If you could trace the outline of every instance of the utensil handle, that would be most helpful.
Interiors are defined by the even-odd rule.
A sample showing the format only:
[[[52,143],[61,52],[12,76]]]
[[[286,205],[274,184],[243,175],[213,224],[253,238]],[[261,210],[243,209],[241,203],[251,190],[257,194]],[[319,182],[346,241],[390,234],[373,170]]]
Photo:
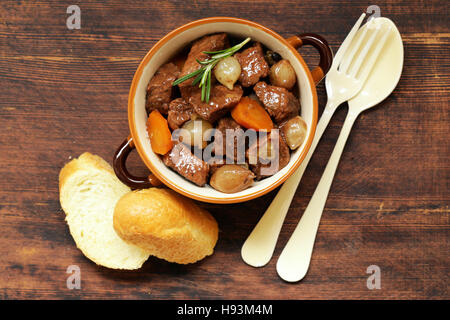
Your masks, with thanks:
[[[306,274],[309,266],[316,235],[320,222],[321,217],[327,198],[339,161],[349,134],[358,114],[349,111],[334,149],[328,163],[317,187],[301,219],[282,252],[277,263],[277,271],[280,277],[286,281],[291,282],[295,282],[301,280]]]
[[[260,220],[244,243],[241,250],[241,258],[248,264],[255,267],[261,267],[267,264],[270,260],[273,254],[282,225],[291,203],[292,199],[295,194],[298,185],[313,153],[331,118],[339,104],[329,100],[326,106],[317,126],[315,136],[309,151],[299,167],[292,176],[287,179]]]
[[[113,159],[113,167],[116,175],[122,182],[128,186],[133,189],[142,189],[161,185],[161,182],[152,174],[146,177],[138,177],[133,175],[127,170],[126,165],[126,161],[131,151],[135,148],[133,139],[130,135],[119,147],[116,152]]]
[[[321,81],[329,70],[332,64],[333,57],[333,53],[326,40],[322,36],[312,33],[303,33],[286,39],[293,47],[297,49],[304,45],[310,45],[319,51],[320,58],[318,66],[314,68],[311,72],[313,79],[316,85]]]

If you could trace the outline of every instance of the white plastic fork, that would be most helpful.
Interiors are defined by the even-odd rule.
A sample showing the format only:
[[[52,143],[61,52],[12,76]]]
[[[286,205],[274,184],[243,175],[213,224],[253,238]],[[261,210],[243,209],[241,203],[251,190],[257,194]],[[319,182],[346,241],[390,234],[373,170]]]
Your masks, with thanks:
[[[379,85],[375,86],[376,90],[369,95],[364,90],[349,101],[349,109],[338,139],[329,161],[317,187],[301,219],[282,252],[277,262],[277,271],[280,277],[285,280],[291,282],[295,282],[300,280],[306,275],[310,262],[316,235],[320,222],[321,217],[336,170],[347,139],[351,129],[356,119],[361,112],[373,106],[390,94],[397,84],[401,71],[394,71],[399,68],[395,66],[392,73],[386,72],[381,79],[384,80],[384,87]],[[358,64],[359,58],[356,61],[355,66],[351,71],[352,74],[360,74],[360,77],[367,77],[376,61],[392,30],[391,21],[385,18],[370,20],[378,22],[374,32],[369,39],[365,48],[361,51],[361,55],[366,55],[369,48],[373,49],[363,65]],[[376,36],[383,27],[383,33],[374,49],[372,45],[374,43]],[[357,99],[361,96],[369,96],[368,101],[363,99],[364,103],[359,103],[361,98],[355,104],[353,99]],[[367,24],[362,32],[359,40],[364,38],[366,31],[372,27]],[[370,80],[374,80],[372,74]],[[346,63],[347,66],[351,64]]]
[[[326,87],[328,99],[327,103],[316,129],[316,133],[308,153],[296,172],[286,181],[264,214],[243,245],[241,252],[242,259],[248,264],[255,267],[261,267],[267,264],[272,257],[279,234],[291,202],[299,183],[312,155],[332,116],[340,104],[350,99],[360,91],[369,73],[365,72],[357,73],[361,66],[370,49],[379,30],[375,28],[372,32],[370,39],[362,49],[361,46],[364,37],[360,37],[354,47],[355,49],[347,52],[366,14],[362,14],[342,44],[335,56],[331,67],[326,76]],[[364,63],[364,70],[371,69],[375,61],[368,63]],[[360,52],[357,59],[352,63],[357,52]],[[373,19],[366,24],[371,24]]]

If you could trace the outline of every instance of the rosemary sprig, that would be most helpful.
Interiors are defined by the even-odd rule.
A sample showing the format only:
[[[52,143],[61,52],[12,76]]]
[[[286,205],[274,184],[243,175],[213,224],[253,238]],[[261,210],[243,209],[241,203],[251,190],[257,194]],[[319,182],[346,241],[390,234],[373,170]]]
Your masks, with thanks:
[[[247,43],[252,39],[249,37],[240,43],[234,46],[227,49],[216,51],[203,51],[204,55],[205,54],[211,55],[209,59],[202,61],[195,59],[201,66],[199,69],[174,81],[171,85],[175,86],[191,78],[196,77],[192,83],[192,85],[197,85],[202,89],[201,94],[201,100],[209,103],[211,87],[211,74],[212,70],[217,63],[221,60],[232,55],[238,51]]]
[[[176,80],[171,84],[174,86],[175,86],[201,73],[203,71],[202,68],[199,69],[191,73]]]

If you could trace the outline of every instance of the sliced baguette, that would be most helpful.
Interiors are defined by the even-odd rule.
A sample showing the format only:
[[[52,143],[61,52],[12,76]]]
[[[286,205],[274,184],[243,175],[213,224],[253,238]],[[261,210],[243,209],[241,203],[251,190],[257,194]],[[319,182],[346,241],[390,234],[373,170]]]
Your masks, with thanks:
[[[72,236],[77,246],[87,258],[102,266],[115,269],[139,269],[149,256],[148,252],[134,245],[126,243],[115,232],[113,226],[113,214],[116,203],[122,196],[130,191],[115,175],[110,165],[100,157],[84,152],[80,157],[67,163],[61,171],[59,178],[60,202],[62,207],[66,214],[66,219]]]
[[[213,216],[190,199],[184,197],[169,189],[151,188],[127,193],[117,202],[114,212],[113,225],[118,235],[126,241],[142,248],[158,258],[181,264],[194,263],[212,254],[218,239],[218,225]]]

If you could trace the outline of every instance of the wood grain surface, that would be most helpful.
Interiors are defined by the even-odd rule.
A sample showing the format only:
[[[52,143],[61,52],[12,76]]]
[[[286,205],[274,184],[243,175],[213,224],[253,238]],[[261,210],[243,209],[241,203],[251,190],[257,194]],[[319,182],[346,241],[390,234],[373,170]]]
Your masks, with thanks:
[[[449,214],[450,194],[449,103],[450,35],[447,5],[445,1],[294,1],[71,1],[29,1],[1,0],[0,8],[0,299],[340,299],[449,299]],[[232,205],[204,205],[218,220],[220,228],[219,240],[213,255],[196,264],[184,266],[150,258],[139,271],[116,271],[96,266],[81,254],[70,235],[59,203],[58,172],[66,162],[88,150],[110,161],[117,147],[128,134],[127,95],[134,72],[143,56],[161,37],[178,26],[199,18],[211,16],[233,16],[257,21],[287,37],[302,32],[314,32],[324,36],[335,52],[357,18],[371,4],[379,5],[382,15],[391,18],[398,26],[404,40],[405,58],[403,74],[397,88],[389,98],[357,120],[343,154],[322,219],[308,275],[301,283],[287,284],[276,275],[276,260],[308,203],[335,143],[348,107],[344,104],[337,112],[319,145],[292,203],[272,261],[264,268],[256,269],[246,265],[240,258],[241,245],[274,196],[274,192],[253,201]],[[67,7],[77,3],[81,9],[81,30],[70,30],[66,27]],[[69,290],[66,286],[68,265],[78,265],[81,270],[81,290]],[[381,270],[381,289],[368,290],[366,268],[377,264]],[[147,173],[146,169],[134,153],[129,164],[134,173]],[[310,64],[315,64],[318,55],[306,47],[301,52]],[[320,111],[327,101],[323,83],[318,88]]]

